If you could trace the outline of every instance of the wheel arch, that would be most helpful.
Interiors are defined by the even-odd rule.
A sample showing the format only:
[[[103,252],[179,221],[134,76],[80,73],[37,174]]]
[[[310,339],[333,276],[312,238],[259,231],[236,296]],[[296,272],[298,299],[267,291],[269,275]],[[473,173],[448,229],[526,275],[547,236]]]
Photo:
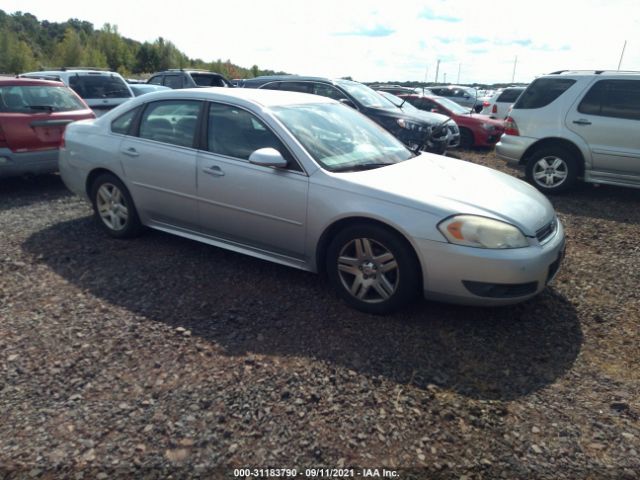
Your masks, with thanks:
[[[579,170],[578,175],[580,177],[584,175],[585,165],[585,156],[579,147],[573,142],[569,140],[561,138],[552,137],[550,138],[546,138],[539,140],[528,147],[522,156],[519,163],[521,165],[525,165],[534,154],[537,151],[544,148],[550,148],[559,147],[564,148],[571,152],[575,156],[578,161]]]
[[[122,181],[118,175],[114,172],[108,169],[102,167],[98,167],[90,171],[87,177],[85,185],[85,191],[89,199],[91,195],[91,187],[96,178],[98,178],[101,174],[105,174],[105,173],[113,175],[117,178]]]
[[[424,274],[420,258],[415,247],[406,234],[405,234],[397,228],[377,219],[361,216],[352,216],[339,219],[330,224],[322,233],[317,244],[316,251],[316,267],[319,274],[326,274],[325,260],[328,248],[332,240],[337,233],[343,229],[355,225],[375,225],[383,228],[395,234],[405,242],[410,248],[411,254],[415,257],[420,273],[419,277],[421,283],[420,288],[422,288],[423,276]]]

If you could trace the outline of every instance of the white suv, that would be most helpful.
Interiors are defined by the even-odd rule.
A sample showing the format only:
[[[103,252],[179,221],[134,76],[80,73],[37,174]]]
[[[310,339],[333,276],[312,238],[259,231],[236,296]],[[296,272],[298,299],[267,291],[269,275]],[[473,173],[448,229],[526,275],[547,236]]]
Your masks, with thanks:
[[[61,81],[76,92],[98,116],[128,100],[135,97],[129,86],[119,73],[99,69],[76,67],[70,67],[57,70],[48,70],[24,73],[18,76],[28,78],[37,78]]]
[[[496,154],[505,160],[525,166],[527,180],[544,193],[562,192],[572,187],[579,178],[591,183],[619,185],[640,188],[640,72],[602,71],[560,71],[540,77],[530,84],[517,100],[505,122],[505,132],[496,146]]]

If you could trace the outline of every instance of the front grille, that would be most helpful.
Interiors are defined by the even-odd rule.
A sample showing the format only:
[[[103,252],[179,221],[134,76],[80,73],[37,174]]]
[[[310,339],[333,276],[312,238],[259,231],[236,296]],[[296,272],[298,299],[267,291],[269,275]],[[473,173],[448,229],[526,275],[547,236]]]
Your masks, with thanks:
[[[540,229],[536,231],[536,237],[540,243],[543,243],[551,237],[555,232],[557,228],[557,219],[555,218],[546,225]]]

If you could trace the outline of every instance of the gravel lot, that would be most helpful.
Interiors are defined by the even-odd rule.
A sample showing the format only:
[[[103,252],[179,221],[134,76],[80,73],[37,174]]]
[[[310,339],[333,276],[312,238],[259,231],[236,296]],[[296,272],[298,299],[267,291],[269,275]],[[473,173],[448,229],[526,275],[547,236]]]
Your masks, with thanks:
[[[568,232],[568,254],[554,285],[533,301],[509,308],[480,309],[421,302],[391,317],[368,316],[345,307],[319,277],[154,231],[131,242],[105,238],[92,221],[90,207],[66,191],[57,175],[29,179],[0,180],[0,478],[233,478],[233,468],[295,467],[301,475],[307,467],[340,467],[396,469],[402,478],[445,478],[636,479],[640,474],[640,293],[640,190],[587,186],[552,200]],[[464,158],[518,175],[490,152],[459,153]]]

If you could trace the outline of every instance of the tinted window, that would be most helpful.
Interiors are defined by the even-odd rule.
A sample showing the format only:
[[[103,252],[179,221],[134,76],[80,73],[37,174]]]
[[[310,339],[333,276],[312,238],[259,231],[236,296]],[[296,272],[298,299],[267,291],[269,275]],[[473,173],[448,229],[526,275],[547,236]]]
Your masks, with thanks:
[[[312,86],[311,82],[280,82],[280,90],[292,91],[296,92],[309,93],[313,93]]]
[[[114,120],[111,124],[111,128],[112,132],[122,134],[129,134],[132,123],[136,115],[140,108],[136,108],[125,113]]]
[[[212,74],[205,74],[207,73],[200,74],[196,74],[192,73],[191,76],[196,85],[202,87],[228,87],[229,85],[221,76]]]
[[[214,153],[236,158],[248,160],[250,155],[256,150],[269,147],[278,150],[289,163],[289,168],[299,169],[288,151],[272,131],[261,121],[249,112],[232,106],[219,104],[211,104],[209,110],[207,140],[208,138],[208,150]]]
[[[261,86],[255,87],[257,88],[261,88],[273,90],[279,90],[280,88],[280,82],[270,82]]]
[[[575,83],[576,80],[564,78],[539,78],[532,83],[519,97],[513,108],[516,109],[531,109],[540,108],[550,104],[560,96]]]
[[[166,75],[164,81],[164,85],[170,88],[175,89],[179,89],[183,87],[183,79],[181,75]]]
[[[75,90],[82,98],[89,99],[116,98],[127,98],[132,96],[123,79],[116,75],[90,74],[74,74],[69,77],[69,86]]]
[[[506,102],[511,103],[515,102],[523,90],[521,89],[506,89],[500,94],[496,100],[496,102]]]
[[[344,94],[334,87],[326,84],[314,83],[313,86],[313,93],[317,95],[321,95],[322,96],[331,98],[336,100],[347,99],[347,98]]]
[[[200,102],[194,101],[183,101],[173,100],[150,103],[145,110],[141,120],[139,136],[143,138],[176,145],[188,147],[192,148],[197,124],[197,119],[200,107]]]
[[[603,80],[597,82],[588,92],[578,107],[578,111],[582,113],[628,119],[640,120],[640,81],[634,80]]]
[[[15,112],[28,113],[54,111],[65,111],[82,110],[88,108],[66,87],[38,86],[5,86],[0,88],[0,112]]]
[[[150,84],[158,85],[162,85],[162,75],[158,75],[153,77],[147,82]]]

